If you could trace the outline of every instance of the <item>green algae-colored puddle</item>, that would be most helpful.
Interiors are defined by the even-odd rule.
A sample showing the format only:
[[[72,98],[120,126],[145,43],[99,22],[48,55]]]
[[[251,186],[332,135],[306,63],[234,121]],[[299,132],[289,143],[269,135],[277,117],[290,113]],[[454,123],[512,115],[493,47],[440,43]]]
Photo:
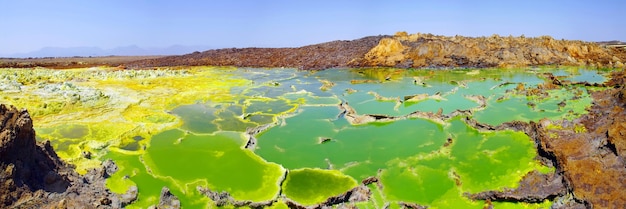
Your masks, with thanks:
[[[267,163],[250,151],[239,148],[245,143],[239,133],[233,132],[221,132],[214,135],[184,135],[183,131],[174,129],[154,136],[144,158],[147,167],[151,169],[154,175],[166,178],[171,178],[182,184],[187,184],[199,181],[208,181],[208,187],[217,191],[228,191],[234,197],[241,200],[264,201],[272,199],[279,189],[278,181],[283,175],[284,171],[278,164]]]
[[[357,186],[357,182],[353,179],[336,170],[330,170],[306,168],[304,169],[296,169],[289,172],[283,186],[283,194],[293,200],[304,205],[314,204],[324,202],[328,197],[342,194],[356,186]]]
[[[77,69],[58,71],[43,69],[3,69],[0,73],[0,102],[29,109],[33,117],[39,140],[50,140],[60,157],[76,166],[80,173],[99,166],[102,160],[113,159],[121,169],[107,180],[107,186],[114,192],[123,193],[131,186],[138,186],[138,200],[127,208],[145,208],[157,204],[161,188],[166,186],[180,199],[183,208],[205,208],[214,206],[213,201],[198,192],[197,186],[228,193],[235,199],[259,202],[277,200],[270,208],[287,208],[286,200],[294,201],[302,205],[314,205],[354,188],[362,179],[376,176],[380,183],[368,185],[371,192],[370,201],[356,203],[359,208],[399,208],[398,202],[410,202],[437,208],[482,208],[485,202],[469,200],[462,194],[516,187],[522,176],[531,171],[554,172],[535,160],[536,153],[532,140],[523,133],[512,131],[478,131],[464,122],[464,116],[453,117],[443,121],[416,118],[352,125],[343,117],[337,105],[345,101],[359,114],[380,114],[401,117],[417,111],[448,114],[458,110],[471,110],[470,119],[495,126],[510,121],[537,121],[543,119],[572,119],[584,114],[592,102],[587,87],[579,85],[550,89],[539,95],[526,93],[545,82],[543,73],[549,72],[561,79],[576,82],[603,83],[608,71],[571,68],[557,69],[543,68],[521,69],[449,70],[356,69],[333,69],[315,72],[298,71],[293,69],[271,69],[190,67],[186,68],[137,71],[116,71],[103,68]],[[495,202],[496,208],[544,208],[550,206],[550,201],[535,204]],[[268,124],[269,128],[256,135],[257,145],[246,149],[248,139],[245,130]]]

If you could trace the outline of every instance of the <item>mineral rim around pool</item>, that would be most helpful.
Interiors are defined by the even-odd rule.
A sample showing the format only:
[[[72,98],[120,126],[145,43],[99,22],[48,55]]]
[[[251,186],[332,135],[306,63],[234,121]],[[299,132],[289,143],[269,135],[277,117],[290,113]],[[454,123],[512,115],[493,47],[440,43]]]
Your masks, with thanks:
[[[167,185],[185,208],[201,208],[217,204],[197,189],[202,188],[217,192],[227,192],[234,201],[259,203],[276,201],[272,207],[285,207],[288,202],[306,206],[321,204],[358,186],[358,182],[371,177],[378,179],[378,183],[367,185],[369,199],[355,204],[364,208],[400,207],[399,203],[412,203],[438,208],[483,208],[484,202],[469,199],[463,194],[517,187],[521,178],[535,169],[546,174],[555,170],[540,163],[532,140],[523,133],[510,130],[482,131],[465,122],[468,118],[483,124],[496,125],[511,121],[537,121],[541,119],[572,119],[585,113],[591,102],[588,91],[593,88],[582,85],[550,86],[550,77],[574,82],[603,83],[605,71],[570,68],[564,69],[409,70],[389,69],[335,69],[313,72],[290,69],[269,69],[190,67],[179,69],[121,71],[103,68],[60,70],[36,69],[3,69],[0,73],[0,102],[27,108],[32,115],[39,140],[50,140],[60,157],[76,166],[77,171],[84,173],[106,159],[113,159],[121,169],[108,179],[107,186],[114,192],[123,193],[132,185],[139,187],[139,199],[128,208],[143,208],[157,204],[161,188]],[[499,208],[526,208],[547,207],[552,203],[548,200],[538,203],[493,203]]]

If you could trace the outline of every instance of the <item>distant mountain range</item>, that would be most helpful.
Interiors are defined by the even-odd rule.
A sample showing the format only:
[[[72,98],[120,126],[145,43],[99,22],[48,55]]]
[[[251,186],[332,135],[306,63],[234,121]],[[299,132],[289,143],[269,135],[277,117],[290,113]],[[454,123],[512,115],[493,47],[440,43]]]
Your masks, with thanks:
[[[97,47],[45,47],[39,50],[27,53],[5,54],[0,54],[0,57],[15,58],[26,58],[30,57],[34,58],[49,57],[70,57],[79,56],[83,57],[96,56],[108,56],[112,55],[121,56],[132,56],[155,55],[179,55],[191,53],[197,51],[204,51],[212,48],[208,46],[192,46],[174,45],[169,47],[157,48],[159,47],[144,48],[134,45],[120,47],[109,49],[104,49]]]

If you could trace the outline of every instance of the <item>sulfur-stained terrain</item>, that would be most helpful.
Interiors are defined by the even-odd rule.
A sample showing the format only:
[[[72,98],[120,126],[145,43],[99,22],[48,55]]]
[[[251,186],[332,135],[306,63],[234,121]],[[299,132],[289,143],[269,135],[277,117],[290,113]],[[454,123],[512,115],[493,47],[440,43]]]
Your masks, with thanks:
[[[555,40],[549,37],[450,37],[400,32],[393,36],[378,36],[349,41],[338,41],[296,48],[257,48],[212,50],[185,55],[144,59],[119,59],[107,67],[71,68],[73,62],[58,62],[70,69],[56,70],[41,68],[0,68],[0,181],[0,207],[19,208],[239,208],[626,208],[626,156],[626,98],[623,49],[579,41]],[[40,66],[34,63],[21,63],[22,67]],[[326,69],[319,71],[304,71],[300,69]]]
[[[118,207],[139,208],[170,205],[196,209],[209,206],[240,207],[309,207],[344,206],[364,208],[430,207],[434,208],[494,206],[500,208],[575,207],[620,208],[623,184],[605,182],[623,182],[622,133],[623,71],[572,68],[543,68],[471,70],[335,69],[311,73],[292,69],[271,69],[194,67],[188,68],[129,71],[112,68],[93,68],[58,71],[43,69],[7,69],[3,70],[2,102],[27,107],[30,113],[20,112],[21,121],[33,119],[39,142],[53,163],[47,176],[13,177],[24,170],[16,160],[3,161],[5,179],[25,178],[45,183],[8,186],[4,205],[42,205],[63,207],[78,198],[94,207]],[[101,185],[93,196],[97,201],[81,196],[68,196],[71,192],[92,184]],[[34,140],[32,131],[29,137],[18,135],[10,140]],[[36,197],[22,195],[37,191]],[[59,182],[66,186],[50,189]],[[7,131],[24,130],[9,127]]]

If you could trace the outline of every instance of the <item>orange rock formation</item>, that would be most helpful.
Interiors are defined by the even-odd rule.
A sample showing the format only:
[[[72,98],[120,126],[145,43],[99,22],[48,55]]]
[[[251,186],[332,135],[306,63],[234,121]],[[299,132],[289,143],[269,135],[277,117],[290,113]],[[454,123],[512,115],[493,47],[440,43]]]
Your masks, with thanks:
[[[450,37],[419,33],[410,35],[405,32],[398,32],[392,37],[382,38],[378,45],[374,47],[361,58],[354,59],[349,63],[354,66],[376,66],[412,68],[437,67],[517,67],[543,65],[571,65],[576,66],[583,65],[599,67],[613,67],[622,68],[626,59],[626,54],[623,49],[609,48],[590,42],[563,40],[556,40],[549,36],[544,36],[533,38],[493,35],[489,37],[470,37],[456,36]]]

